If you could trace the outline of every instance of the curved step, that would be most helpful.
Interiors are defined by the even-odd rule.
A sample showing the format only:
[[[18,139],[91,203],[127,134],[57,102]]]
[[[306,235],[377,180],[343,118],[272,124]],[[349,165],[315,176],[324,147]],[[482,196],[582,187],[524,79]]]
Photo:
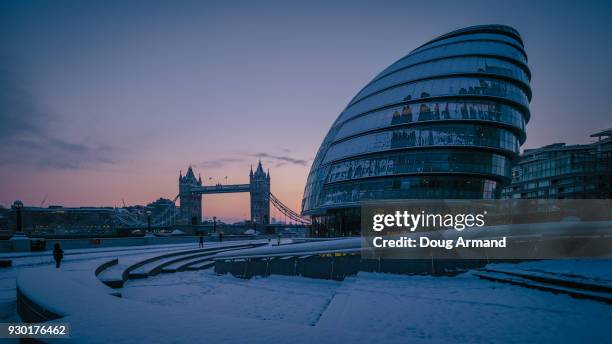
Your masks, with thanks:
[[[174,252],[185,251],[185,247],[181,247],[177,248],[167,248],[160,250],[155,250],[155,252],[147,252],[130,256],[122,256],[118,263],[107,267],[99,272],[97,276],[100,281],[110,287],[116,289],[122,287],[125,281],[123,277],[124,271],[131,266],[145,259],[157,257],[161,254]]]
[[[499,273],[522,278],[538,282],[551,284],[571,288],[597,292],[612,293],[612,284],[601,281],[575,276],[576,277],[571,277],[539,271],[531,271],[511,270],[499,269],[483,268],[478,270],[481,271],[495,273]]]
[[[97,267],[94,273],[96,277],[106,285],[111,288],[116,289],[122,286],[123,285],[123,281],[122,280],[120,284],[115,281],[111,280],[107,281],[104,280],[99,277],[103,272],[105,272],[111,268],[118,265],[118,258],[115,258],[105,262]],[[113,295],[121,297],[121,294],[117,293],[118,294],[113,294]]]
[[[184,251],[160,256],[144,260],[129,267],[124,271],[124,280],[131,279],[146,278],[158,274],[164,266],[180,260],[179,258],[186,259],[193,258],[193,256],[202,256],[214,252],[215,254],[220,252],[252,247],[258,244],[251,243],[246,244],[231,245],[223,245],[195,250]],[[191,255],[191,258],[186,256]]]
[[[169,264],[165,266],[161,269],[161,273],[174,273],[187,270],[188,267],[192,265],[199,264],[206,261],[210,262],[215,255],[216,254],[210,254],[212,255],[207,255],[195,257],[190,259],[182,260]]]
[[[196,253],[201,252],[201,249],[171,253],[163,255],[159,255],[151,258],[140,261],[126,268],[123,272],[122,276],[125,280],[132,279],[147,278],[151,269],[151,266],[156,266],[155,264],[159,263],[159,261],[170,258],[174,258],[178,256],[192,254]]]
[[[164,267],[161,272],[164,273],[172,273],[189,270],[198,270],[202,269],[201,265],[207,265],[214,266],[214,257],[217,255],[211,255],[209,256],[205,256],[201,257],[191,260],[183,261]],[[202,264],[204,263],[213,263],[211,264]]]
[[[597,292],[578,289],[560,285],[535,281],[533,280],[499,272],[477,271],[471,273],[479,278],[497,282],[506,283],[533,289],[550,292],[567,294],[575,298],[588,299],[612,304],[612,294],[603,292]]]
[[[164,259],[149,271],[148,274],[150,276],[154,276],[160,273],[165,272],[175,272],[179,271],[177,268],[182,266],[188,264],[194,260],[199,260],[205,257],[205,259],[210,259],[218,253],[223,252],[234,249],[247,248],[253,247],[250,245],[246,245],[244,246],[238,247],[230,249],[225,248],[221,248],[216,250],[186,256],[182,256],[178,258],[174,258]]]
[[[192,264],[186,267],[186,270],[192,271],[206,269],[214,267],[215,263],[215,262],[211,260],[207,260],[196,264]]]
[[[216,254],[205,255],[194,257],[178,259],[170,264],[163,266],[160,272],[163,273],[173,273],[188,270],[198,270],[203,268],[200,267],[201,263],[207,262],[211,262],[216,255]],[[266,244],[250,244],[243,247],[233,247],[230,249],[220,249],[219,252],[227,252],[229,251],[255,247],[265,245]],[[197,265],[198,267],[194,269],[189,268],[193,265]],[[203,265],[209,266],[209,264],[205,264]]]

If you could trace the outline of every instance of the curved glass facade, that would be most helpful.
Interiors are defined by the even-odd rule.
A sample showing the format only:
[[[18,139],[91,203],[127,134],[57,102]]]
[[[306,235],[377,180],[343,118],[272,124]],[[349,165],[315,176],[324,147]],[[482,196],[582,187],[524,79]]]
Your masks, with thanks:
[[[431,121],[447,121],[454,120],[460,124],[462,120],[471,121],[487,121],[500,126],[505,126],[514,131],[520,136],[525,132],[525,119],[522,112],[510,106],[494,102],[483,100],[442,100],[438,101],[405,104],[374,111],[365,115],[356,117],[346,122],[339,128],[336,138],[340,139],[366,132],[392,126],[403,126]]]
[[[395,86],[362,98],[352,104],[340,115],[339,121],[345,121],[353,117],[378,108],[416,100],[423,100],[458,97],[463,98],[475,97],[507,102],[521,108],[527,108],[529,104],[529,99],[525,90],[518,85],[502,79],[496,79],[488,77],[449,77],[445,78],[428,79]]]
[[[442,58],[396,71],[374,81],[360,91],[351,103],[352,104],[372,94],[399,84],[422,79],[449,76],[449,70],[453,70],[451,75],[480,75],[484,77],[491,75],[496,76],[504,76],[513,80],[520,84],[526,89],[528,89],[529,77],[526,70],[509,61],[491,57],[471,56],[460,56],[454,57]]]
[[[487,147],[502,150],[511,154],[519,154],[519,144],[516,136],[508,130],[476,124],[445,124],[431,124],[408,128],[395,129],[359,136],[338,142],[331,146],[327,152],[323,163],[327,163],[353,156],[377,152],[385,152],[391,150],[405,149],[423,147],[455,147],[459,146],[480,147]]]
[[[510,180],[512,161],[517,159],[520,145],[525,141],[525,124],[530,120],[529,105],[532,96],[529,84],[531,76],[521,38],[515,29],[500,25],[486,25],[461,29],[439,37],[419,47],[381,72],[354,97],[332,125],[314,160],[305,189],[302,206],[303,215],[312,215],[315,233],[318,227],[329,227],[329,231],[338,234],[338,227],[348,227],[357,220],[357,225],[348,231],[359,231],[357,207],[361,201],[374,199],[429,198],[498,198],[502,187]]]
[[[495,175],[501,178],[510,175],[512,167],[512,162],[508,157],[491,152],[469,151],[441,149],[439,150],[423,150],[408,152],[396,152],[378,155],[362,157],[338,162],[331,165],[326,183],[332,183],[357,179],[387,176],[432,173],[444,173]]]

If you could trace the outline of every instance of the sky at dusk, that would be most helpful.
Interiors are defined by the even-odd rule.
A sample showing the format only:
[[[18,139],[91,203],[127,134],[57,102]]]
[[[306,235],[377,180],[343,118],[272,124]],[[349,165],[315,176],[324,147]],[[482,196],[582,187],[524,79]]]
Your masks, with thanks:
[[[555,142],[585,143],[592,132],[612,126],[612,1],[459,1],[279,2],[257,1],[0,1],[0,205],[9,206],[16,198],[28,205],[39,205],[47,193],[46,205],[87,206],[134,204],[145,204],[160,197],[173,198],[178,192],[177,175],[191,163],[206,183],[248,183],[249,168],[259,160],[271,171],[273,193],[294,210],[299,210],[303,189],[312,159],[329,127],[349,101],[367,82],[389,64],[436,36],[466,26],[495,23],[513,25],[523,36],[532,74],[532,119],[527,127],[527,149]],[[249,217],[248,194],[204,196],[203,214],[233,221]]]

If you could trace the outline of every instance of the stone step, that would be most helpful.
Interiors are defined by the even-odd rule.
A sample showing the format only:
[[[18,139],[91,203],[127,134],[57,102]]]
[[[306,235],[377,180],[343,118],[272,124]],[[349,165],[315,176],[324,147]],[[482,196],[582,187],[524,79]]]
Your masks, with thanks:
[[[544,283],[568,287],[576,289],[599,292],[612,293],[612,284],[605,281],[597,280],[589,278],[576,276],[572,277],[541,271],[515,270],[497,269],[487,268],[483,268],[478,270],[480,271],[504,274]]]
[[[207,261],[196,264],[190,265],[186,268],[186,270],[193,271],[211,268],[212,267],[216,264],[215,263],[214,261]]]
[[[480,271],[475,271],[471,273],[479,278],[497,282],[506,283],[523,287],[549,292],[566,294],[576,298],[593,300],[603,302],[608,304],[612,304],[612,294],[603,292],[596,292],[548,283],[540,282],[529,279],[500,272]]]

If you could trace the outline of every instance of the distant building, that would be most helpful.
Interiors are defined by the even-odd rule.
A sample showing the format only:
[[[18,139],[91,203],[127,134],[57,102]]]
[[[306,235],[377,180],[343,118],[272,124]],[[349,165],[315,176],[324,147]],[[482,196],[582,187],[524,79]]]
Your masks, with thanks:
[[[511,185],[505,188],[502,193],[502,198],[541,198],[570,199],[612,199],[612,128],[590,135],[598,140],[590,144],[568,145],[561,143],[556,143],[536,149],[527,149],[520,157],[518,165],[513,168]]]
[[[95,234],[112,234],[116,232],[117,223],[115,217],[115,210],[111,207],[65,207],[54,205],[47,208],[37,207],[23,207],[22,213],[23,225],[23,231],[29,235],[64,235]],[[17,226],[16,221],[16,211],[12,207],[8,214],[8,226],[10,231],[14,232]]]
[[[0,231],[8,231],[9,227],[9,209],[6,208],[0,205]]]

